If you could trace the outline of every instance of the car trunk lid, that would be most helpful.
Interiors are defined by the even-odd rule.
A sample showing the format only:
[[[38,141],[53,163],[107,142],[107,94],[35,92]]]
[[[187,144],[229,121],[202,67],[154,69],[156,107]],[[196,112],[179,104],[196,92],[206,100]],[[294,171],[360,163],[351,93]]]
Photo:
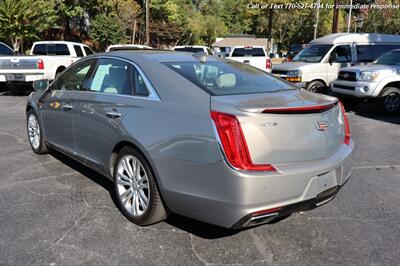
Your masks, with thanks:
[[[271,93],[254,94],[244,95],[215,96],[211,97],[211,110],[234,115],[238,120],[246,142],[251,159],[254,164],[275,164],[298,163],[325,159],[338,150],[344,139],[345,133],[344,120],[336,98],[314,94],[303,90],[294,90]]]

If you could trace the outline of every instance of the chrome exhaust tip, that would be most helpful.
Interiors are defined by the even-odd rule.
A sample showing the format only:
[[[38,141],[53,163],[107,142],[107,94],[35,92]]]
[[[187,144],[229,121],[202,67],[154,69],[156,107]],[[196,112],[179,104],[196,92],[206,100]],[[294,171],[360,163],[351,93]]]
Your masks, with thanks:
[[[245,222],[243,223],[242,227],[249,227],[258,225],[270,222],[279,216],[279,212],[275,212],[273,213],[269,213],[251,217]]]

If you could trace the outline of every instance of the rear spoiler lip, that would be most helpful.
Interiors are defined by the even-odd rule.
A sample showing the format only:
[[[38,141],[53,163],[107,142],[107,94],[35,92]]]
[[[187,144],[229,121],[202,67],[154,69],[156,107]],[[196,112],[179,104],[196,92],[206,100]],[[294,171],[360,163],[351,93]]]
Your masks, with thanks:
[[[325,112],[333,108],[338,105],[338,98],[334,101],[322,104],[308,105],[291,106],[281,107],[264,107],[260,108],[260,107],[251,108],[238,107],[240,110],[253,113],[276,114],[302,114],[321,113]]]

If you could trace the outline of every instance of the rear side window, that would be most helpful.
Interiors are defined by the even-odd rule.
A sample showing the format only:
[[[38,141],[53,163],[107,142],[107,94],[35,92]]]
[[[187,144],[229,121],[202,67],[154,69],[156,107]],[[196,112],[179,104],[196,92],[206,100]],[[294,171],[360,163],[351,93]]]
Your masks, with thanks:
[[[202,52],[204,51],[203,48],[186,47],[185,47],[181,47],[183,48],[176,48],[173,50],[183,52],[188,52],[193,53]]]
[[[203,63],[198,61],[193,61],[191,62],[169,62],[164,64],[202,89],[211,95],[230,95],[245,94],[264,93],[288,90],[293,90],[298,88],[289,83],[274,77],[260,70],[242,63],[231,61],[212,61]]]
[[[371,44],[369,45],[357,45],[356,48],[357,54],[357,58],[358,62],[371,62],[375,60],[382,55],[387,52],[400,48],[400,45],[390,44]]]
[[[140,74],[138,70],[134,67],[132,67],[132,74],[133,80],[132,80],[134,91],[134,95],[137,96],[143,96],[145,97],[149,95],[148,89],[147,88],[145,84],[145,82],[143,78]]]
[[[374,61],[373,48],[373,46],[371,45],[357,45],[356,47],[357,57],[357,61],[360,62],[370,62]]]
[[[130,65],[127,63],[119,60],[111,59],[100,59],[98,64],[94,73],[87,83],[87,86],[89,91],[106,93],[111,94],[132,95],[132,90],[130,78]]]
[[[5,55],[13,55],[13,50],[9,48],[9,47],[2,43],[0,43],[0,54]]]
[[[93,54],[93,51],[89,48],[85,46],[84,45],[84,50],[87,56],[88,55]]]
[[[235,48],[232,53],[232,57],[262,57],[266,56],[263,48]]]
[[[36,44],[33,49],[32,54],[37,55],[46,55],[47,51],[46,53],[46,45],[44,44]]]
[[[70,53],[67,45],[65,44],[56,44],[56,55],[70,55]]]
[[[77,57],[83,57],[83,53],[81,47],[77,45],[75,45],[73,46],[76,53]]]

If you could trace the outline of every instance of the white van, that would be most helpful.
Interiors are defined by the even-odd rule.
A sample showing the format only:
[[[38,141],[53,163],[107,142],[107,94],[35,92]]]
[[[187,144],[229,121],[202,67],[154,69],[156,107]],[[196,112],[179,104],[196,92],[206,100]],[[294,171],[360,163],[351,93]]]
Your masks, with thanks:
[[[365,33],[356,34],[354,33],[337,33],[313,40],[309,43],[308,47],[299,52],[290,62],[274,65],[271,73],[310,91],[317,92],[324,92],[337,77],[340,68],[360,64],[372,62],[384,53],[400,47],[400,35],[373,34]]]

